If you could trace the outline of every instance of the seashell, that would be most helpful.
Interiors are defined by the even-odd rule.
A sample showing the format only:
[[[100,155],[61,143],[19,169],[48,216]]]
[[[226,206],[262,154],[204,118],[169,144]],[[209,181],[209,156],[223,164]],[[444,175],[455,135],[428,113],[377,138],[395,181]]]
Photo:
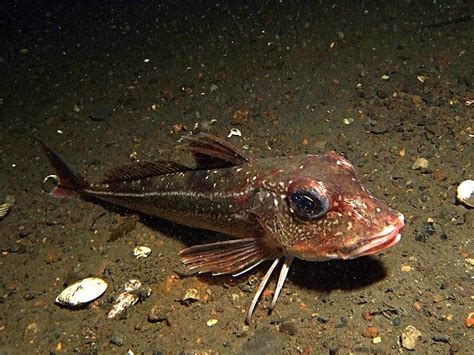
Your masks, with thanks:
[[[8,213],[11,207],[14,205],[15,201],[15,197],[11,195],[7,195],[4,203],[0,205],[0,220],[4,218]]]
[[[95,277],[90,277],[79,281],[69,286],[60,293],[56,298],[55,303],[66,306],[73,307],[79,306],[92,301],[96,299],[102,295],[107,288],[107,283],[103,280],[99,278]]]
[[[461,182],[457,189],[457,199],[466,205],[472,207],[474,207],[474,180],[466,180],[462,182]]]
[[[188,289],[180,300],[182,304],[189,305],[192,303],[199,301],[201,301],[198,290],[195,288],[192,288]]]
[[[122,314],[127,308],[136,304],[141,300],[148,298],[151,294],[151,288],[143,285],[139,280],[135,279],[130,279],[124,286],[124,290],[119,294],[115,300],[113,305],[107,316],[110,319],[114,318],[118,315]]]
[[[133,257],[134,255],[137,259],[142,258],[147,258],[150,254],[152,250],[149,247],[145,246],[139,246],[133,249]]]
[[[232,128],[227,136],[229,138],[233,136],[240,136],[238,137],[242,136],[242,134],[240,130],[236,128]]]

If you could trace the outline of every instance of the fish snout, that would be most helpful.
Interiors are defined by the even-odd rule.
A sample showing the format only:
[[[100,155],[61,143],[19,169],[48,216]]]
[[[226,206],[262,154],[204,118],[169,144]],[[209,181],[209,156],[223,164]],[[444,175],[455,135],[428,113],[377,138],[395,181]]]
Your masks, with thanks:
[[[354,245],[354,246],[349,253],[339,255],[344,259],[352,259],[363,256],[375,254],[387,249],[393,246],[399,242],[401,238],[401,234],[400,233],[406,223],[403,214],[393,210],[393,213],[388,214],[386,218],[384,218],[382,226],[377,232],[368,238]]]

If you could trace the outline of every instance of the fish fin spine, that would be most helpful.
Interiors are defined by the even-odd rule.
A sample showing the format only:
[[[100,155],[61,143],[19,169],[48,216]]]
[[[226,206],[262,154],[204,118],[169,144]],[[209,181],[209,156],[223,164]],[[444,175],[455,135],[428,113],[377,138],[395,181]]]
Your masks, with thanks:
[[[252,163],[253,159],[249,156],[223,139],[209,134],[201,133],[195,136],[189,136],[185,138],[188,144],[188,149],[192,154],[196,165],[196,169],[201,170],[225,168],[241,165],[247,163]]]

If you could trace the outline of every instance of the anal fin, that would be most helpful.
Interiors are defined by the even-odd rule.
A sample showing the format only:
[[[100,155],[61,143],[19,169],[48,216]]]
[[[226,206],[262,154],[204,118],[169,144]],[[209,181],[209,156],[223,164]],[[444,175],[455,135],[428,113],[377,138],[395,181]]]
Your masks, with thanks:
[[[182,261],[190,270],[194,270],[200,273],[210,272],[214,274],[240,274],[251,269],[263,261],[272,258],[276,255],[276,251],[268,248],[260,239],[254,238],[247,238],[213,243],[195,246],[182,250],[180,254]]]

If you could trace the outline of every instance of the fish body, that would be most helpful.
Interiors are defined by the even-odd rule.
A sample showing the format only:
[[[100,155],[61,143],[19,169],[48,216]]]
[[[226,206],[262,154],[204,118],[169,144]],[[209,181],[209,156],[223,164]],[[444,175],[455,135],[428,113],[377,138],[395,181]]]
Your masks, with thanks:
[[[247,315],[249,323],[255,306],[275,267],[284,260],[271,307],[275,305],[289,269],[294,258],[315,261],[331,259],[349,259],[376,253],[394,245],[400,240],[400,231],[404,225],[403,216],[370,194],[360,182],[352,165],[345,158],[334,152],[317,155],[253,159],[221,139],[210,135],[201,135],[188,138],[189,151],[194,155],[196,166],[192,168],[170,161],[132,163],[107,172],[101,182],[91,183],[71,169],[57,153],[43,142],[43,147],[59,177],[58,186],[50,193],[58,198],[78,194],[83,197],[94,198],[192,227],[220,232],[232,236],[232,240],[194,246],[181,251],[182,261],[192,270],[217,274],[242,274],[265,260],[274,259],[273,264],[263,279]]]

